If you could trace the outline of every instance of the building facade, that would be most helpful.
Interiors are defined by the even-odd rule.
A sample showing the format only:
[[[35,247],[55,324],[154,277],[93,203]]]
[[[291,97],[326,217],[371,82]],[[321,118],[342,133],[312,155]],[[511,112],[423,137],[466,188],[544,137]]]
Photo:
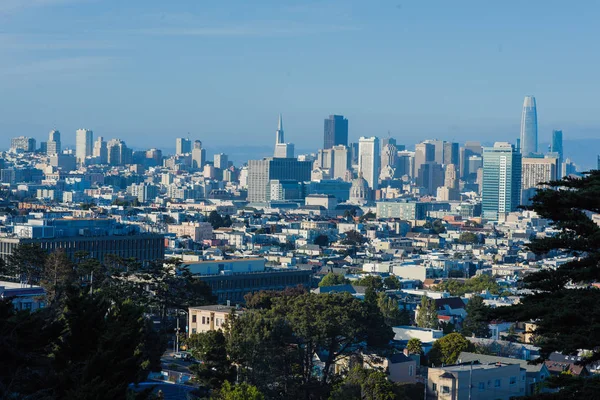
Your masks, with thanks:
[[[510,143],[502,142],[496,142],[493,147],[488,147],[484,148],[483,157],[483,173],[482,210],[484,218],[497,220],[499,215],[515,211],[520,203],[521,197],[522,160],[521,156]]]
[[[359,140],[359,157],[358,172],[367,182],[371,190],[377,190],[378,188],[379,171],[380,163],[380,150],[379,139],[376,137],[361,137]]]
[[[93,155],[93,131],[86,129],[78,129],[76,132],[76,154],[77,162],[81,164],[85,163],[85,158]]]
[[[348,146],[348,120],[341,115],[331,115],[326,119],[324,121],[324,142],[323,149],[329,149],[336,145],[341,145]]]
[[[537,114],[536,101],[534,96],[526,96],[524,100],[522,112],[520,136],[521,149],[521,153],[524,156],[528,156],[531,154],[537,153],[538,149],[538,135]]]

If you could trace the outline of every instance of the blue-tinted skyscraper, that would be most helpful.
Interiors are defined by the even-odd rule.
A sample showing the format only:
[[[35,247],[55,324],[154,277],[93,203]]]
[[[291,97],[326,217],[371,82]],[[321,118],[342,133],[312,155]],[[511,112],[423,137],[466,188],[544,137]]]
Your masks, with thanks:
[[[550,153],[555,153],[558,157],[558,165],[557,178],[562,178],[563,174],[562,172],[563,154],[563,135],[562,130],[553,130],[552,135],[552,139],[550,149]]]
[[[524,101],[522,113],[520,139],[521,154],[527,156],[538,151],[538,135],[537,118],[536,101],[534,96],[526,96]]]
[[[485,147],[483,151],[483,170],[482,209],[484,218],[496,220],[499,215],[513,211],[519,206],[521,194],[522,157],[510,143],[498,142],[492,147]]]
[[[329,149],[336,145],[341,145],[348,146],[348,120],[340,115],[330,115],[329,118],[324,120],[324,149]]]

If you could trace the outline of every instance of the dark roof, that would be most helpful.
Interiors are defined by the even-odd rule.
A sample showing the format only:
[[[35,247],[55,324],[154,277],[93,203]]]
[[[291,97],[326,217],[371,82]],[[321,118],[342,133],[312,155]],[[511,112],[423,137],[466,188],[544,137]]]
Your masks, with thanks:
[[[352,294],[361,293],[365,292],[365,286],[354,286],[350,284],[343,284],[345,285],[340,285],[326,286],[320,287],[315,290],[316,293],[336,293],[347,292]]]
[[[389,362],[393,364],[408,362],[411,361],[415,361],[410,357],[409,357],[402,353],[397,353],[388,357]]]
[[[465,308],[465,304],[460,297],[451,297],[449,298],[435,299],[436,308],[439,310],[443,310],[445,305],[447,305],[451,309],[456,309]]]

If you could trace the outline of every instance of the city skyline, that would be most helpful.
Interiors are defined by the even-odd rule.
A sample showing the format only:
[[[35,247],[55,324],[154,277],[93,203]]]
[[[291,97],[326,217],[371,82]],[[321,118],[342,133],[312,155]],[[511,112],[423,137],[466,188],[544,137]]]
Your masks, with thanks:
[[[268,145],[272,140],[272,117],[278,112],[284,112],[290,141],[303,148],[297,137],[316,142],[322,136],[322,120],[327,114],[339,113],[350,119],[350,142],[362,136],[382,136],[389,131],[402,142],[413,143],[429,137],[461,142],[488,135],[493,140],[512,141],[519,135],[519,103],[525,94],[532,93],[544,104],[539,111],[539,143],[548,142],[553,129],[562,129],[570,139],[596,137],[600,126],[593,97],[599,88],[593,68],[597,56],[589,51],[599,30],[592,18],[599,5],[583,1],[576,7],[564,7],[558,2],[545,2],[542,14],[535,2],[486,5],[470,2],[459,5],[436,1],[429,5],[327,1],[316,3],[294,2],[283,5],[270,1],[234,2],[226,6],[197,5],[184,1],[175,5],[154,1],[145,2],[140,16],[139,2],[128,3],[53,0],[21,4],[11,1],[0,7],[3,29],[0,52],[5,64],[0,71],[0,89],[14,95],[0,100],[5,116],[0,122],[0,133],[40,138],[54,126],[69,133],[85,125],[106,137],[119,137],[138,148],[142,137],[159,147],[171,146],[167,138],[191,133],[204,141],[208,149],[252,136],[254,143]],[[82,92],[89,93],[84,104],[78,101]],[[572,98],[578,98],[577,108],[569,105]],[[525,17],[534,13],[539,16],[534,20]]]

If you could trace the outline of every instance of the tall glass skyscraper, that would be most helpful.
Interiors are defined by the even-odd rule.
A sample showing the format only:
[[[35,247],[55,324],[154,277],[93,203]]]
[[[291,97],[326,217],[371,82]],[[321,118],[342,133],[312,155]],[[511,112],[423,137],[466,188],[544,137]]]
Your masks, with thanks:
[[[538,151],[538,133],[537,118],[536,101],[534,96],[526,96],[524,100],[521,123],[520,140],[521,154],[527,156]]]
[[[368,183],[369,187],[373,190],[378,190],[378,185],[380,161],[380,150],[379,139],[376,137],[361,137],[359,140],[359,156],[358,171]]]
[[[348,120],[340,115],[330,115],[329,118],[324,120],[324,149],[329,149],[336,145],[341,145],[348,146]]]
[[[483,151],[483,172],[482,205],[483,217],[488,219],[497,220],[499,215],[514,211],[519,206],[521,199],[522,157],[510,143],[500,142],[496,142],[493,147],[485,147]]]

